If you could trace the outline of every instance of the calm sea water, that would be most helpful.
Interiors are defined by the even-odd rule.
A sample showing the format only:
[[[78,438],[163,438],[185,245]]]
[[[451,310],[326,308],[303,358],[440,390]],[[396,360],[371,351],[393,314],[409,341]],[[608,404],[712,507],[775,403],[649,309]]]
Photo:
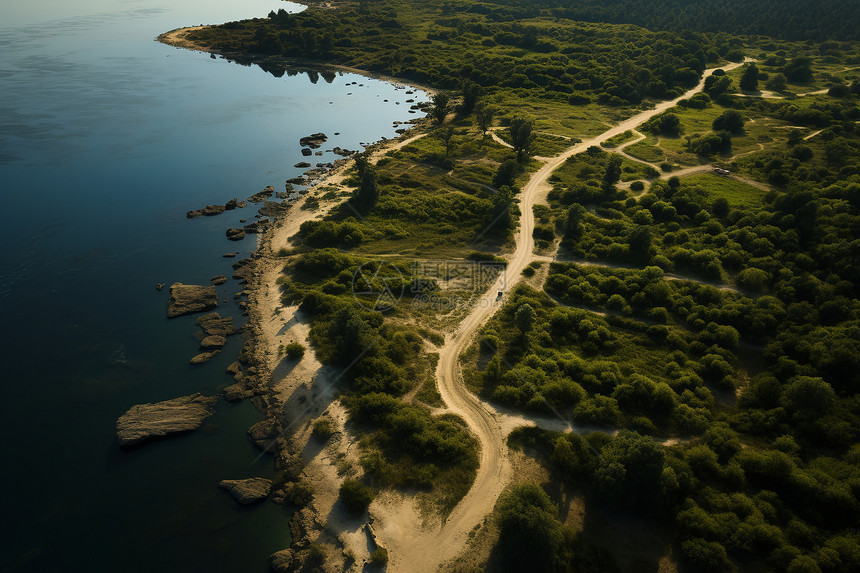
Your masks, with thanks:
[[[255,213],[249,208],[210,218],[185,219],[187,210],[246,196],[299,174],[292,165],[301,159],[298,138],[320,130],[330,135],[327,147],[358,148],[360,142],[395,136],[392,121],[410,119],[403,91],[385,83],[347,74],[313,83],[307,74],[276,78],[260,70],[159,44],[153,40],[161,32],[183,26],[265,16],[272,9],[301,7],[273,0],[82,0],[0,0],[0,194],[5,238],[0,253],[0,311],[3,318],[2,403],[2,571],[266,571],[267,555],[289,545],[288,513],[271,503],[241,509],[216,485],[219,480],[272,475],[271,459],[260,459],[244,432],[262,416],[248,403],[218,403],[217,412],[200,430],[124,453],[115,442],[115,419],[131,406],[199,392],[213,394],[231,381],[223,370],[236,357],[240,341],[234,338],[218,358],[194,368],[187,361],[198,351],[193,317],[166,320],[167,289],[157,293],[155,283],[206,283],[213,275],[231,273],[230,262],[220,254],[236,249],[246,256],[254,247],[253,237],[238,243],[227,242],[223,231]],[[242,288],[232,280],[217,290],[225,301],[218,310],[242,320],[231,296]]]

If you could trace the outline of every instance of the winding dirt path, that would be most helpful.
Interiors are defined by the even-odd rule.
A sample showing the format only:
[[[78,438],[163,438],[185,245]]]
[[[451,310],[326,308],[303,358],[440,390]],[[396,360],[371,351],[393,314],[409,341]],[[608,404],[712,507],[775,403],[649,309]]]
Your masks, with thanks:
[[[712,70],[707,70],[699,84],[675,100],[661,103],[652,109],[635,115],[597,136],[581,142],[545,162],[524,187],[520,196],[520,224],[516,234],[516,250],[509,256],[508,268],[479,300],[477,306],[463,320],[454,334],[447,337],[441,350],[437,370],[438,389],[449,411],[463,417],[480,444],[481,455],[480,466],[471,489],[440,527],[425,529],[416,523],[385,523],[378,530],[380,544],[389,549],[389,568],[392,572],[429,573],[438,571],[441,565],[460,554],[465,548],[470,531],[477,527],[492,510],[499,496],[510,481],[512,471],[506,444],[506,436],[510,429],[501,414],[466,389],[460,370],[459,357],[480,327],[501,306],[496,296],[497,291],[506,291],[517,283],[523,269],[533,258],[534,243],[532,238],[535,222],[532,208],[536,198],[548,185],[548,177],[570,157],[639,125],[673,106],[681,99],[688,98],[701,91]],[[722,67],[727,71],[742,65],[737,63]]]

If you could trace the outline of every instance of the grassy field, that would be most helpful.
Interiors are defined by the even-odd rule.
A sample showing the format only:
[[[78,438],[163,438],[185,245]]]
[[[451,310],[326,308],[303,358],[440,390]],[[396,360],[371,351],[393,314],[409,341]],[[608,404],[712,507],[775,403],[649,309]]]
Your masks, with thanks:
[[[607,148],[615,148],[624,143],[633,139],[635,136],[631,130],[628,130],[609,139],[601,144],[602,147]]]
[[[647,139],[640,142],[630,145],[623,150],[628,154],[644,161],[653,162],[660,162],[665,159],[665,155],[662,149]]]
[[[712,199],[724,198],[728,200],[730,206],[747,208],[752,207],[760,207],[763,203],[765,192],[757,188],[740,181],[727,177],[707,173],[694,175],[685,178],[685,183],[697,185],[707,191]]]

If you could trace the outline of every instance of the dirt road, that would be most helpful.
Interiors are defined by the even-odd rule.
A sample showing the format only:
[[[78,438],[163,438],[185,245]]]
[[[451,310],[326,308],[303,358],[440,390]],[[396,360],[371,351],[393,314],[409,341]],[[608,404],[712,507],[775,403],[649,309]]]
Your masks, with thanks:
[[[625,131],[633,129],[676,104],[679,99],[691,97],[703,89],[704,81],[710,74],[708,69],[698,85],[676,100],[664,102],[652,109],[638,114],[595,137],[582,142],[551,158],[530,178],[520,194],[520,225],[516,234],[516,248],[509,258],[508,269],[485,294],[474,309],[462,322],[453,336],[448,336],[441,350],[437,370],[437,385],[448,410],[463,417],[480,444],[481,461],[473,486],[443,524],[428,531],[416,523],[389,524],[380,530],[380,543],[389,549],[389,570],[395,572],[422,573],[436,572],[443,563],[455,557],[465,549],[469,534],[492,510],[500,494],[510,481],[511,468],[506,445],[507,428],[498,412],[480,400],[465,387],[459,367],[459,356],[480,327],[499,307],[496,295],[498,291],[507,291],[517,283],[523,269],[533,258],[534,200],[547,185],[549,176],[570,157]],[[722,68],[729,71],[742,64],[736,63]]]

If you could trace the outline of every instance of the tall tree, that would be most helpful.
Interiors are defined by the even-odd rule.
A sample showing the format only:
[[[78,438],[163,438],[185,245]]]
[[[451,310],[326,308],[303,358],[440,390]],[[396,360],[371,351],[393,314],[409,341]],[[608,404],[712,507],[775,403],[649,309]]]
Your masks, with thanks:
[[[461,83],[460,88],[462,99],[461,110],[465,116],[470,113],[475,109],[482,92],[481,86],[468,79],[466,79]]]
[[[756,65],[753,63],[746,66],[740,80],[740,87],[742,91],[746,91],[753,92],[758,90],[758,84],[759,70]]]
[[[433,105],[432,110],[432,114],[437,123],[443,124],[448,114],[449,109],[450,97],[447,93],[439,92],[432,96],[432,101]]]
[[[454,127],[449,125],[448,127],[444,127],[437,130],[436,134],[439,139],[444,143],[445,147],[445,152],[446,158],[450,153],[450,148],[455,129]]]
[[[486,135],[486,133],[491,126],[495,115],[495,109],[492,107],[482,103],[477,106],[475,115],[477,124],[483,135]]]
[[[603,179],[603,185],[607,188],[614,186],[621,178],[622,171],[621,167],[622,161],[621,157],[613,154],[609,159]]]
[[[364,154],[355,156],[355,163],[359,178],[359,186],[353,197],[353,201],[359,210],[365,211],[371,208],[377,202],[379,194],[377,175],[375,169],[368,161]]]
[[[533,132],[534,123],[533,120],[527,120],[523,118],[514,118],[509,127],[509,132],[511,137],[513,148],[517,155],[517,161],[522,162],[529,157],[535,136]]]
[[[535,323],[536,317],[536,313],[532,306],[526,303],[520,306],[515,313],[514,319],[518,327],[522,333],[526,333],[532,329]]]

